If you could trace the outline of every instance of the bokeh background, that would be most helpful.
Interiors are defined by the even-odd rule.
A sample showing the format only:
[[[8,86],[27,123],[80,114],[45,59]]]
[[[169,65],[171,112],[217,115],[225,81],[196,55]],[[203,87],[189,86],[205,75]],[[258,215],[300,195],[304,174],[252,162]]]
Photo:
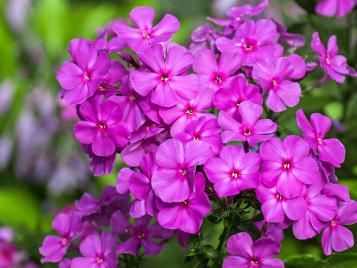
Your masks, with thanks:
[[[227,9],[239,3],[254,3],[258,1],[230,0],[110,0],[0,0],[0,227],[10,227],[13,231],[13,242],[19,252],[23,261],[18,267],[25,267],[25,263],[31,262],[39,267],[52,267],[39,264],[38,246],[42,243],[43,236],[51,231],[50,224],[54,213],[80,197],[83,192],[87,191],[95,195],[106,185],[115,184],[116,174],[109,176],[93,178],[88,170],[86,157],[80,150],[72,135],[73,115],[74,111],[65,107],[57,98],[59,87],[55,79],[55,73],[59,66],[67,58],[67,45],[71,39],[77,37],[94,38],[100,27],[117,18],[125,18],[133,7],[139,5],[149,5],[154,7],[160,15],[169,11],[181,20],[181,29],[174,39],[178,43],[187,44],[192,30],[200,24],[205,23],[205,16],[222,16]],[[334,119],[334,130],[332,135],[341,138],[348,150],[347,161],[337,173],[341,183],[349,186],[353,197],[357,199],[357,81],[349,78],[344,85],[338,85],[334,82],[329,82],[320,88],[306,93],[298,107],[303,107],[307,113],[322,112]],[[341,51],[348,57],[350,65],[356,68],[357,58],[357,44],[356,11],[347,17],[340,19],[323,18],[310,13],[313,0],[299,0],[299,5],[293,0],[271,0],[271,7],[265,11],[265,16],[272,17],[288,25],[289,31],[303,33],[307,40],[307,46],[297,51],[310,60],[314,60],[309,48],[312,31],[318,31],[326,42],[328,35],[337,34]],[[321,253],[319,238],[301,242],[295,240],[288,232],[284,242],[281,257],[287,259],[298,254],[304,253],[320,257]],[[182,251],[174,240],[169,244],[161,255],[148,258],[143,267],[184,267]],[[296,109],[291,109],[279,118],[279,123],[283,126],[286,133],[298,131],[293,117]],[[213,227],[206,223],[204,228],[209,230],[209,240],[216,244],[221,226]],[[315,80],[305,81],[303,87],[308,88]],[[357,267],[354,261],[341,267]],[[316,71],[316,80],[323,75]],[[121,165],[119,160],[116,170]],[[349,251],[357,251],[356,247]]]

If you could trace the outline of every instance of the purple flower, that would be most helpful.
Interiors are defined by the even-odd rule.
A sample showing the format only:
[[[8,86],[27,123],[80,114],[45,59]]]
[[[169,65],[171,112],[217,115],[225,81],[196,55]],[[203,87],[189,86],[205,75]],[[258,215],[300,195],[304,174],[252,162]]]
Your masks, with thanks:
[[[314,32],[312,36],[311,47],[318,59],[321,67],[327,76],[334,80],[338,83],[342,84],[345,80],[345,76],[348,75],[356,76],[356,72],[347,64],[347,59],[343,56],[337,54],[339,49],[336,40],[336,36],[332,36],[329,38],[327,47],[326,49],[324,45],[321,41],[318,33]]]
[[[73,39],[69,47],[69,52],[72,56],[72,61],[65,62],[57,72],[57,79],[63,90],[62,92],[64,100],[69,104],[78,104],[82,103],[95,94],[108,70],[110,66],[110,60],[106,52],[102,51],[98,52],[93,44],[89,43],[89,41],[82,39]]]
[[[285,230],[288,226],[285,222],[281,223],[269,223],[263,220],[262,221],[256,222],[254,224],[255,227],[261,232],[263,237],[271,238],[272,239],[279,242],[283,240],[284,238],[284,228]]]
[[[99,268],[116,268],[117,266],[116,243],[115,238],[112,234],[108,233],[103,233],[101,234],[92,234],[87,236],[81,243],[79,247],[80,252],[82,255],[82,257],[77,257],[73,258],[71,264],[71,268],[80,268],[84,267]]]
[[[295,33],[291,33],[287,32],[287,27],[284,25],[273,19],[273,22],[276,24],[278,32],[279,32],[281,41],[284,41],[290,46],[294,48],[302,47],[305,45],[306,41],[304,35]]]
[[[146,96],[152,92],[151,101],[159,106],[170,107],[176,105],[180,98],[189,99],[193,98],[196,94],[196,76],[187,74],[193,62],[193,56],[184,47],[177,45],[173,45],[165,50],[163,46],[158,44],[150,47],[143,51],[139,56],[140,60],[146,65],[149,70],[133,70],[130,74],[130,79],[132,86],[136,92],[143,96]]]
[[[160,211],[158,215],[159,224],[168,229],[178,229],[182,231],[187,233],[194,234],[198,233],[202,224],[204,218],[211,210],[211,205],[208,197],[206,193],[204,192],[205,188],[205,179],[202,173],[197,173],[195,177],[195,183],[194,190],[190,194],[188,198],[182,202],[166,204],[164,206]]]
[[[304,61],[300,56],[294,54],[287,57],[283,57],[271,59],[269,58],[262,59],[254,65],[252,74],[254,79],[257,80],[264,90],[268,92],[268,96],[266,100],[266,103],[269,108],[275,112],[282,112],[288,107],[296,106],[299,102],[301,94],[301,88],[299,83],[293,81],[301,79],[305,76],[306,68]]]
[[[98,156],[107,157],[113,155],[117,148],[122,148],[127,144],[129,136],[129,132],[126,126],[120,121],[122,117],[122,112],[119,105],[111,101],[100,101],[96,98],[87,101],[80,106],[79,110],[80,116],[84,121],[77,122],[74,128],[74,134],[79,143],[91,145],[91,149],[94,154]]]
[[[178,30],[180,26],[180,22],[175,17],[170,14],[166,14],[160,22],[155,26],[153,26],[153,22],[155,17],[155,12],[153,8],[149,7],[136,7],[132,9],[129,15],[131,19],[137,28],[133,28],[129,26],[122,22],[117,22],[113,25],[113,29],[116,34],[121,38],[126,41],[127,45],[131,48],[137,52],[139,52],[143,50],[151,45],[166,41],[168,41]]]
[[[336,199],[332,197],[329,197],[321,193],[322,188],[325,186],[325,182],[321,180],[316,182],[307,188],[303,196],[307,209],[303,216],[299,220],[294,223],[293,228],[294,236],[299,239],[308,239],[313,237],[321,231],[324,226],[324,222],[331,221],[335,217],[337,209]]]
[[[195,57],[193,66],[193,70],[198,74],[198,78],[200,82],[207,86],[215,91],[223,87],[231,81],[232,77],[238,70],[240,66],[240,60],[238,56],[234,54],[228,53],[222,53],[217,60],[213,51],[209,49],[202,49]]]
[[[347,228],[343,225],[349,225],[357,223],[357,202],[353,201],[348,202],[344,202],[338,209],[336,217],[328,223],[322,233],[322,242],[323,250],[325,255],[331,255],[332,251],[341,252],[353,247],[354,243],[354,238],[352,232]]]
[[[81,224],[79,215],[72,211],[66,213],[59,213],[55,218],[52,223],[52,228],[61,236],[56,236],[52,235],[46,236],[41,247],[40,246],[39,250],[42,256],[45,256],[41,259],[41,263],[48,262],[57,262],[61,261],[64,256],[69,248],[72,242],[79,234]]]
[[[204,168],[208,178],[212,183],[217,194],[220,198],[228,196],[232,196],[238,194],[242,191],[248,189],[254,189],[259,184],[259,174],[258,172],[261,162],[259,154],[250,152],[245,153],[243,148],[240,146],[234,146],[230,145],[223,148],[218,158],[212,158],[207,161]]]
[[[263,58],[267,58],[272,59],[281,56],[283,53],[283,49],[277,42],[279,38],[276,25],[271,20],[261,19],[256,22],[252,20],[247,21],[238,27],[232,40],[225,37],[217,38],[216,44],[218,49],[223,52],[237,53],[241,57],[243,65],[253,66],[257,61]]]
[[[334,17],[334,16],[338,17],[342,17],[347,15],[348,14],[353,10],[355,5],[357,4],[356,0],[320,0],[320,2],[316,5],[315,9],[318,14],[329,17]]]
[[[260,105],[264,102],[258,88],[256,85],[248,84],[247,80],[244,77],[238,76],[233,78],[230,84],[226,87],[217,91],[214,97],[213,101],[215,108],[219,110],[228,112],[230,114],[237,116],[238,114],[238,109],[241,103],[248,100]]]
[[[149,222],[153,218],[146,216],[136,219],[136,223],[132,225],[127,217],[119,211],[114,213],[111,220],[111,224],[113,232],[125,238],[123,242],[119,243],[117,249],[118,253],[125,253],[135,255],[137,254],[140,247],[143,247],[145,255],[155,255],[160,253],[163,247],[163,242],[167,240],[172,237],[172,232],[164,229],[157,222],[149,226]]]
[[[193,174],[197,165],[203,165],[213,154],[209,144],[199,144],[194,141],[183,143],[181,141],[174,139],[169,139],[160,145],[156,153],[156,161],[159,168],[154,172],[152,179],[152,186],[156,195],[164,202],[183,202],[189,197],[193,184]]]
[[[193,140],[199,143],[205,143],[209,144],[214,154],[217,155],[220,151],[222,147],[222,143],[220,135],[221,129],[218,125],[217,119],[203,116],[187,124],[184,130],[180,133],[174,136],[175,139],[178,139],[184,142],[188,142]]]
[[[213,114],[207,113],[212,106],[212,100],[214,92],[205,88],[200,90],[198,94],[195,98],[188,100],[180,100],[175,106],[168,108],[164,109],[160,109],[159,113],[163,120],[166,124],[171,125],[171,135],[174,136],[184,131],[184,130],[189,123],[205,115],[208,118],[214,118]]]
[[[249,234],[245,232],[241,232],[231,236],[228,240],[227,249],[228,253],[232,255],[225,258],[223,262],[223,268],[234,268],[238,267],[243,268],[269,268],[267,267],[276,268],[283,268],[284,264],[280,259],[271,258],[276,255],[280,252],[280,244],[270,238],[261,238],[253,242],[252,238]]]
[[[264,216],[265,221],[273,223],[279,223],[283,222],[287,218],[294,221],[301,219],[305,215],[307,205],[302,197],[286,198],[284,195],[277,191],[276,187],[268,188],[261,184],[256,190],[257,196],[262,205],[261,209]]]
[[[269,119],[259,119],[263,113],[263,109],[261,106],[254,103],[250,101],[245,101],[239,105],[238,111],[240,116],[240,121],[235,120],[232,116],[225,112],[221,112],[218,118],[218,122],[220,126],[223,130],[222,135],[222,142],[227,143],[233,141],[247,141],[250,146],[253,146],[258,143],[263,142],[273,137],[277,127],[276,123]]]
[[[325,136],[331,127],[332,121],[328,117],[321,114],[317,113],[312,114],[310,118],[311,124],[307,119],[302,109],[299,109],[296,114],[297,122],[298,126],[303,132],[304,139],[308,142],[316,154],[318,154],[320,160],[328,163],[336,167],[340,167],[345,159],[345,153],[346,153],[344,145],[336,138],[325,139]]]
[[[320,177],[319,169],[315,159],[308,155],[310,150],[308,143],[301,138],[293,135],[292,135],[285,138],[283,142],[278,138],[272,138],[268,141],[262,144],[260,148],[260,155],[263,160],[261,172],[261,179],[263,184],[268,187],[272,187],[277,186],[277,191],[287,198],[295,197],[302,194],[304,184],[311,184]]]

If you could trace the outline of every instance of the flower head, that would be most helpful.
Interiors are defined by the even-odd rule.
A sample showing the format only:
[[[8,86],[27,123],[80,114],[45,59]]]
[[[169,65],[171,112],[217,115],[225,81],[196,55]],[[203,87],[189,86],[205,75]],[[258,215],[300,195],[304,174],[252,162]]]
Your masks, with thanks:
[[[352,11],[354,7],[357,3],[355,0],[320,0],[315,9],[318,14],[329,17],[341,17],[345,16]]]

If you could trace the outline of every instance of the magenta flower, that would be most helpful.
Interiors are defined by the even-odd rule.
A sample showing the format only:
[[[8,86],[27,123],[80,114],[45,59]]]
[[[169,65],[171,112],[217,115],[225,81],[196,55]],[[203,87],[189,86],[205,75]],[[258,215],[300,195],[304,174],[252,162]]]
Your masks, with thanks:
[[[82,257],[77,257],[73,258],[71,264],[71,268],[80,268],[84,267],[99,268],[116,268],[117,266],[116,243],[115,238],[112,234],[108,233],[102,233],[101,235],[97,234],[92,234],[87,236],[81,243],[79,247]]]
[[[74,135],[79,142],[83,144],[89,144],[93,153],[98,156],[107,157],[115,153],[116,149],[124,147],[127,144],[129,136],[129,132],[125,124],[121,122],[122,112],[119,105],[111,101],[100,101],[97,99],[91,99],[80,106],[79,111],[80,115],[83,120],[77,123],[74,127]]]
[[[302,109],[297,111],[296,115],[298,127],[302,130],[304,138],[310,145],[316,154],[318,154],[320,160],[328,163],[336,167],[340,167],[343,162],[344,162],[346,153],[344,145],[339,140],[335,138],[325,139],[325,136],[331,127],[332,121],[328,117],[321,114],[317,113],[312,114],[310,118],[311,124],[307,119]]]
[[[197,83],[194,75],[187,74],[193,62],[193,56],[183,47],[178,45],[174,45],[164,50],[163,46],[158,44],[148,48],[139,55],[140,60],[146,65],[149,70],[133,70],[130,74],[130,79],[132,86],[136,92],[143,96],[146,96],[152,92],[151,101],[159,106],[170,107],[176,105],[180,98],[189,99],[193,98],[196,94]]]
[[[153,8],[149,7],[136,7],[132,9],[129,15],[131,19],[137,28],[133,28],[122,22],[116,22],[112,27],[115,33],[126,42],[128,46],[137,52],[139,52],[143,50],[151,45],[166,41],[167,41],[177,32],[180,27],[180,22],[175,17],[170,14],[166,14],[160,22],[155,26],[153,26],[153,22],[155,17],[155,12]]]
[[[354,238],[352,232],[347,228],[343,225],[349,225],[357,223],[357,202],[353,201],[348,202],[344,202],[338,209],[336,217],[328,223],[322,233],[322,240],[321,238],[324,254],[327,255],[331,255],[332,251],[341,252],[353,247],[354,243]]]
[[[329,197],[321,193],[322,188],[324,188],[325,182],[321,180],[313,184],[308,187],[307,188],[303,196],[307,209],[303,216],[297,221],[293,224],[293,228],[294,236],[299,239],[308,239],[313,237],[319,233],[325,225],[324,222],[330,221],[335,217],[337,209],[336,199],[332,197]]]
[[[256,188],[259,182],[259,174],[258,172],[261,162],[259,154],[250,152],[246,154],[241,146],[234,146],[230,145],[223,148],[218,158],[212,158],[207,161],[204,168],[209,181],[211,181],[217,194],[221,198],[238,194],[243,190]]]
[[[195,57],[193,65],[193,69],[198,75],[199,82],[211,88],[215,91],[223,87],[231,81],[233,75],[237,72],[240,67],[240,58],[236,54],[226,53],[222,53],[217,60],[213,51],[209,49],[202,49]]]
[[[287,198],[295,197],[302,194],[304,184],[311,184],[320,177],[319,169],[316,160],[309,155],[310,149],[308,143],[301,138],[293,135],[292,135],[285,138],[283,142],[278,138],[272,138],[268,141],[262,144],[260,148],[260,155],[263,161],[261,172],[261,179],[263,184],[269,188],[277,186],[277,191]]]
[[[117,248],[118,253],[125,253],[129,254],[136,255],[141,247],[143,247],[145,255],[155,255],[160,253],[163,247],[163,242],[167,240],[172,237],[172,232],[164,229],[157,223],[150,225],[149,224],[151,217],[146,216],[136,219],[136,223],[133,225],[130,223],[128,217],[119,211],[114,213],[111,220],[111,224],[113,233],[118,234],[122,237],[125,237],[124,241],[119,244]]]
[[[232,116],[225,112],[221,112],[218,118],[218,122],[220,126],[223,130],[222,135],[222,142],[227,143],[233,141],[246,141],[250,146],[254,146],[258,143],[263,142],[273,137],[277,127],[276,123],[269,119],[259,119],[263,113],[263,109],[261,106],[249,101],[244,101],[246,102],[241,103],[238,110],[240,117],[239,121],[235,120]]]
[[[63,90],[62,93],[64,100],[69,104],[78,104],[82,103],[95,94],[101,83],[108,71],[110,66],[110,60],[107,54],[103,51],[97,52],[95,46],[88,41],[83,39],[73,39],[69,47],[69,52],[72,56],[72,61],[65,62],[58,71],[56,77]]]
[[[161,226],[168,229],[178,229],[182,231],[187,233],[194,234],[198,233],[202,224],[204,218],[211,210],[211,205],[208,197],[205,192],[205,179],[202,173],[197,173],[195,177],[195,183],[194,190],[190,194],[188,198],[182,202],[176,203],[165,204],[163,208],[159,212],[158,216],[158,220]]]
[[[301,219],[305,215],[307,205],[302,197],[287,198],[279,192],[277,191],[276,187],[268,188],[261,184],[256,190],[257,196],[262,205],[261,209],[264,216],[265,221],[272,223],[279,223],[283,222],[287,218],[294,221]]]
[[[280,252],[280,244],[270,238],[261,238],[253,242],[252,238],[249,234],[245,232],[241,232],[231,236],[228,240],[227,247],[228,253],[232,255],[225,258],[223,262],[223,268],[234,268],[238,267],[243,268],[284,268],[284,263],[280,260],[272,257],[276,255]]]
[[[195,120],[188,124],[182,132],[174,136],[174,138],[182,141],[183,142],[188,142],[193,140],[199,143],[206,143],[210,145],[212,152],[216,155],[220,152],[222,147],[222,143],[220,135],[221,129],[218,125],[217,118],[208,118],[203,116],[196,120]]]
[[[218,38],[216,42],[217,48],[222,52],[237,53],[241,58],[243,65],[253,66],[257,61],[263,58],[267,58],[271,59],[282,56],[283,52],[283,48],[277,43],[279,36],[276,26],[271,20],[261,19],[256,22],[252,20],[247,21],[238,27],[232,40],[225,37]]]
[[[174,139],[169,139],[160,145],[156,153],[156,160],[158,167],[152,178],[152,186],[156,195],[164,202],[182,202],[188,198],[193,186],[193,174],[197,165],[203,165],[213,154],[209,144],[199,144],[194,141],[183,143],[181,141]]]
[[[345,76],[348,75],[356,76],[356,72],[347,64],[347,59],[343,56],[337,54],[339,49],[336,40],[336,36],[332,36],[329,38],[327,47],[326,49],[324,45],[321,41],[318,33],[314,32],[312,36],[311,47],[318,59],[321,67],[327,76],[334,80],[338,83],[342,84],[345,80]]]
[[[79,234],[81,224],[79,215],[71,211],[67,213],[59,213],[55,218],[52,223],[52,228],[61,236],[48,235],[44,240],[42,245],[39,249],[42,256],[45,256],[41,259],[41,263],[50,262],[57,262],[61,261],[64,256],[67,252],[72,242]]]
[[[334,16],[338,17],[342,17],[347,15],[348,14],[353,10],[355,5],[357,4],[356,0],[320,0],[320,2],[316,5],[315,9],[318,14],[329,17],[334,17]]]
[[[252,75],[255,80],[257,80],[263,89],[268,92],[268,96],[266,100],[266,103],[269,108],[275,112],[282,112],[288,107],[296,106],[299,102],[301,94],[301,88],[299,83],[293,81],[301,79],[305,76],[306,68],[304,61],[300,56],[294,54],[287,57],[283,57],[271,59],[267,58],[261,60],[255,64]]]
[[[260,105],[264,102],[258,88],[256,85],[248,84],[247,80],[244,77],[238,76],[233,78],[230,84],[226,87],[217,91],[214,97],[213,101],[215,108],[219,110],[228,112],[230,114],[237,116],[238,114],[238,109],[241,103],[248,100]]]
[[[159,113],[161,117],[166,124],[171,125],[171,129],[170,132],[172,136],[174,136],[184,131],[184,130],[189,123],[203,116],[210,118],[215,118],[212,114],[208,113],[210,108],[212,107],[212,100],[214,92],[210,90],[205,89],[201,89],[195,98],[188,100],[180,100],[175,106],[168,108],[164,109],[160,109]]]

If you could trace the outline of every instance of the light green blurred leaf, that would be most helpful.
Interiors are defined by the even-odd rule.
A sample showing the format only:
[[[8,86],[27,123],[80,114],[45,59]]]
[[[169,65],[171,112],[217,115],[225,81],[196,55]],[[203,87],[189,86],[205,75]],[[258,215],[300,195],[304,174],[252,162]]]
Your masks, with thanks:
[[[324,107],[324,111],[328,117],[329,116],[332,119],[337,120],[341,119],[343,115],[343,109],[344,109],[343,105],[339,102],[332,102],[330,103]]]

